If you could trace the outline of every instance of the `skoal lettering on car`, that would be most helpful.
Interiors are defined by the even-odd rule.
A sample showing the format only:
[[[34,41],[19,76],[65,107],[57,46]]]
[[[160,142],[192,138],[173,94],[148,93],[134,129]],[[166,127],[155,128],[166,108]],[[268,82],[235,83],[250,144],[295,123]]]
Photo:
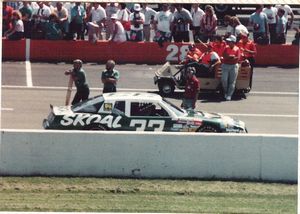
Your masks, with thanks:
[[[120,119],[123,117],[119,116],[115,118],[111,115],[108,115],[102,118],[102,116],[101,115],[81,114],[77,114],[75,115],[65,115],[60,122],[60,123],[62,126],[66,126],[75,125],[73,126],[82,125],[80,126],[88,125],[94,123],[104,124],[108,126],[106,127],[113,128],[117,128],[121,127],[121,124],[119,124]]]

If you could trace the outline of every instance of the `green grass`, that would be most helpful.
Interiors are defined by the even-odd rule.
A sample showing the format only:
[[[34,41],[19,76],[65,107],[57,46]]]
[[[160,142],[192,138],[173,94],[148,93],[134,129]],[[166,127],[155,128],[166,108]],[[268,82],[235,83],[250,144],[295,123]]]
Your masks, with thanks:
[[[113,179],[104,178],[57,178],[35,177],[0,177],[0,211],[53,211],[118,212],[183,212],[208,213],[296,213],[297,207],[297,185],[271,183],[204,181],[176,180]]]

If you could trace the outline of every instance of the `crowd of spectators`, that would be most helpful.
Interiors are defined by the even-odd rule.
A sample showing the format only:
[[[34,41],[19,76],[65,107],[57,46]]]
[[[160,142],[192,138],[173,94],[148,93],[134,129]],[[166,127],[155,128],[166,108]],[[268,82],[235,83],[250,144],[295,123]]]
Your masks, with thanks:
[[[3,26],[2,28],[3,36],[11,40],[17,40],[23,38],[57,40],[88,40],[93,43],[99,40],[108,40],[116,42],[133,41],[158,42],[161,46],[164,41],[185,42],[189,42],[191,31],[194,42],[204,42],[212,41],[215,36],[220,33],[218,28],[220,24],[212,6],[206,5],[202,7],[198,4],[192,4],[190,10],[184,8],[182,4],[160,4],[160,8],[157,12],[146,4],[104,3],[36,2],[3,2]],[[250,35],[248,29],[251,29],[253,39],[256,44],[285,44],[286,40],[287,30],[291,28],[294,20],[294,15],[292,9],[287,5],[257,5],[255,11],[249,16],[249,20],[246,26],[242,24],[237,16],[231,16],[227,15],[221,17],[226,28],[224,35],[224,39],[232,35],[236,36],[238,40],[241,33]],[[294,44],[298,44],[299,38],[299,27],[293,28],[296,32]],[[155,32],[153,38],[151,38],[151,29]]]

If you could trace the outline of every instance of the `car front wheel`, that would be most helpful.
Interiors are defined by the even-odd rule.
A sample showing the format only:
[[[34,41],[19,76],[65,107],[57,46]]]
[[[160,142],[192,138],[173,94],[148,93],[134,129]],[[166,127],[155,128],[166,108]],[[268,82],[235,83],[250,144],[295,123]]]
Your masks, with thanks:
[[[215,133],[219,132],[219,130],[213,126],[208,125],[204,125],[200,127],[197,131],[198,132],[210,132]]]

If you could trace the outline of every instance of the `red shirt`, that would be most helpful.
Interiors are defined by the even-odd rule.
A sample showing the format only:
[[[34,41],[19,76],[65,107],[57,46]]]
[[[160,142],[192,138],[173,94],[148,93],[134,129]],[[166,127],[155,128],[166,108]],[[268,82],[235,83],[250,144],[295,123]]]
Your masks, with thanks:
[[[202,54],[202,52],[197,48],[194,49],[196,50],[190,51],[187,52],[187,57],[186,55],[187,60],[197,61],[198,62]]]
[[[241,50],[243,49],[244,50],[248,50],[256,52],[253,54],[246,51],[242,51],[242,56],[242,60],[253,57],[255,57],[256,53],[257,52],[255,43],[253,41],[249,40],[246,42],[242,42],[244,41],[240,40],[237,45]]]
[[[226,64],[233,64],[231,65],[238,63],[240,59],[241,52],[238,46],[234,45],[231,49],[229,45],[227,45],[224,51],[222,57],[223,55],[223,63]],[[232,55],[236,57],[235,59],[231,59],[230,60],[229,55]]]
[[[7,5],[6,8],[3,8],[3,25],[5,26],[6,30],[10,29],[12,26],[12,20],[11,20],[12,18],[13,8]]]
[[[195,98],[197,94],[200,89],[200,83],[198,79],[197,80],[196,76],[191,77],[193,78],[187,79],[185,87],[185,92],[184,97],[188,99],[193,99]]]
[[[211,42],[212,48],[213,51],[215,52],[221,57],[223,53],[226,46],[226,42],[222,41],[221,43],[219,42]]]

